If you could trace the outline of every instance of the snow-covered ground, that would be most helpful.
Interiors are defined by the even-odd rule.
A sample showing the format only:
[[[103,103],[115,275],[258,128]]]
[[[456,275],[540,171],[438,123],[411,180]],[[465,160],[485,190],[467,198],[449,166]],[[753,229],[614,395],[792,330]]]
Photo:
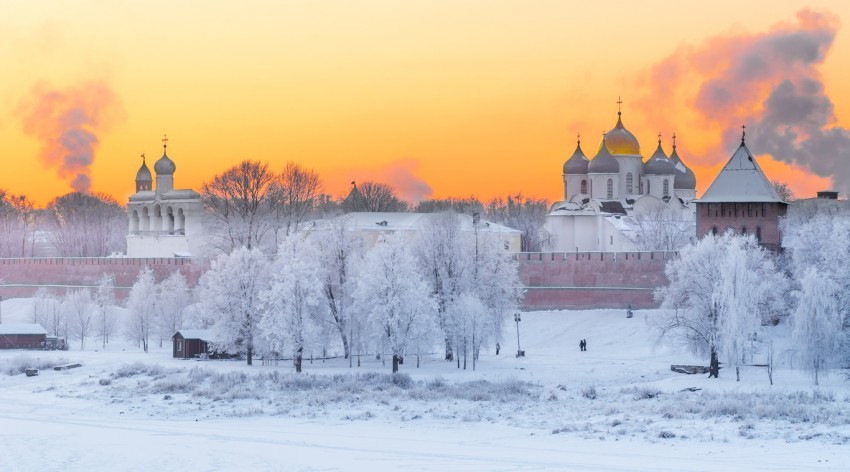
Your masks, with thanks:
[[[432,355],[405,360],[400,378],[387,375],[389,368],[369,355],[351,369],[346,359],[306,362],[302,376],[295,376],[289,361],[276,366],[248,365],[234,361],[189,361],[172,359],[169,344],[146,355],[127,343],[112,343],[104,350],[94,351],[95,342],[86,341],[90,351],[0,351],[0,471],[63,470],[157,470],[179,465],[196,470],[715,470],[847,470],[847,451],[850,444],[850,389],[843,373],[834,373],[814,389],[807,375],[786,367],[777,370],[772,388],[762,367],[744,367],[740,383],[727,368],[718,379],[672,373],[669,364],[703,364],[705,360],[653,343],[648,321],[657,311],[639,311],[629,320],[621,310],[523,313],[519,338],[527,357],[516,359],[516,326],[507,324],[500,356],[484,351],[474,373],[470,361],[465,371]],[[17,364],[47,365],[67,361],[82,363],[82,368],[59,372],[43,369],[38,377],[7,374]],[[3,300],[4,322],[27,322],[30,300]],[[587,338],[588,352],[579,352],[578,341]]]

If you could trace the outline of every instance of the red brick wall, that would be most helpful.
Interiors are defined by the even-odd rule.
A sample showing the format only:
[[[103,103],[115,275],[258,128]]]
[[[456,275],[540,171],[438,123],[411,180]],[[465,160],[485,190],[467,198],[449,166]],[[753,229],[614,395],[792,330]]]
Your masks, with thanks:
[[[518,254],[520,278],[526,287],[524,309],[593,308],[625,308],[630,304],[635,308],[649,308],[658,306],[652,295],[655,289],[666,283],[664,272],[666,261],[675,256],[675,253],[656,252],[652,253],[526,253]]]
[[[696,211],[697,216],[696,221],[697,233],[700,237],[711,232],[713,228],[717,228],[718,233],[722,233],[731,226],[737,234],[741,234],[743,228],[746,227],[748,233],[755,234],[757,226],[761,228],[761,241],[764,246],[779,248],[781,243],[781,236],[779,230],[779,219],[785,215],[787,210],[787,204],[783,203],[701,203],[697,202]]]
[[[57,294],[63,295],[68,287],[86,287],[95,288],[102,274],[106,273],[115,276],[116,297],[121,298],[125,297],[141,269],[146,266],[152,269],[158,281],[167,277],[175,271],[180,271],[187,279],[190,286],[195,285],[199,277],[208,265],[207,260],[164,258],[23,258],[21,259],[0,259],[0,295],[6,298],[31,296],[40,287],[45,287]]]
[[[515,255],[519,265],[520,277],[527,290],[524,299],[524,309],[589,308],[625,308],[630,304],[635,308],[657,307],[652,297],[653,291],[665,283],[664,268],[666,262],[674,253],[655,252],[651,253],[523,253]],[[33,258],[29,259],[0,259],[0,297],[30,297],[38,288],[43,286],[60,295],[64,294],[67,287],[95,287],[102,273],[109,273],[115,277],[116,295],[119,299],[125,297],[141,269],[147,265],[153,269],[157,280],[162,280],[178,269],[193,287],[209,263],[203,260],[164,258],[148,259],[122,258]]]

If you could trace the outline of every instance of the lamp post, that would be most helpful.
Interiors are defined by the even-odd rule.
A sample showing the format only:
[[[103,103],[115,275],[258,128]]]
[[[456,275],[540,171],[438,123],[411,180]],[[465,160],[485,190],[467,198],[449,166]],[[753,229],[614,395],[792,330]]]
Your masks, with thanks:
[[[521,350],[520,345],[519,324],[521,320],[521,316],[520,312],[516,312],[514,315],[514,321],[516,322],[517,336],[517,353],[516,357],[518,358],[520,357],[524,357],[525,352]]]

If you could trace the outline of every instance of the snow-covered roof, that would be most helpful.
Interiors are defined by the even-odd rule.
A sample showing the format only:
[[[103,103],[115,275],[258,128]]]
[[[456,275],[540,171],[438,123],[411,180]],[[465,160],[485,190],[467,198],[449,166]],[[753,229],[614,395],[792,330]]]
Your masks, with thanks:
[[[179,334],[185,339],[198,339],[206,341],[213,341],[213,334],[211,330],[205,329],[181,329],[176,332],[175,335]]]
[[[744,202],[782,202],[772,185],[761,169],[743,141],[741,144],[703,195],[698,201],[702,203]]]
[[[45,329],[39,324],[26,324],[21,323],[17,324],[0,324],[0,335],[46,335],[47,333]]]
[[[418,231],[434,213],[383,212],[353,212],[334,218],[338,219],[344,219],[348,228],[361,231]],[[522,234],[522,231],[481,219],[479,230],[489,232]],[[461,230],[470,232],[473,228],[473,219],[471,215],[459,214]],[[317,227],[321,228],[323,221],[317,221]]]

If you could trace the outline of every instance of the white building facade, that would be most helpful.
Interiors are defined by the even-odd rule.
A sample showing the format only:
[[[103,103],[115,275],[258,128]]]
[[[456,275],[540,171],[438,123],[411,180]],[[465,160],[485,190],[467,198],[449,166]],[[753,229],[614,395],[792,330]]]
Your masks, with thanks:
[[[153,177],[144,160],[136,176],[136,193],[130,196],[127,209],[129,220],[127,240],[127,257],[196,257],[205,255],[203,232],[203,207],[200,194],[190,189],[173,189],[176,165],[166,154],[167,139],[163,139],[163,155],[154,165],[157,185],[153,186]]]

